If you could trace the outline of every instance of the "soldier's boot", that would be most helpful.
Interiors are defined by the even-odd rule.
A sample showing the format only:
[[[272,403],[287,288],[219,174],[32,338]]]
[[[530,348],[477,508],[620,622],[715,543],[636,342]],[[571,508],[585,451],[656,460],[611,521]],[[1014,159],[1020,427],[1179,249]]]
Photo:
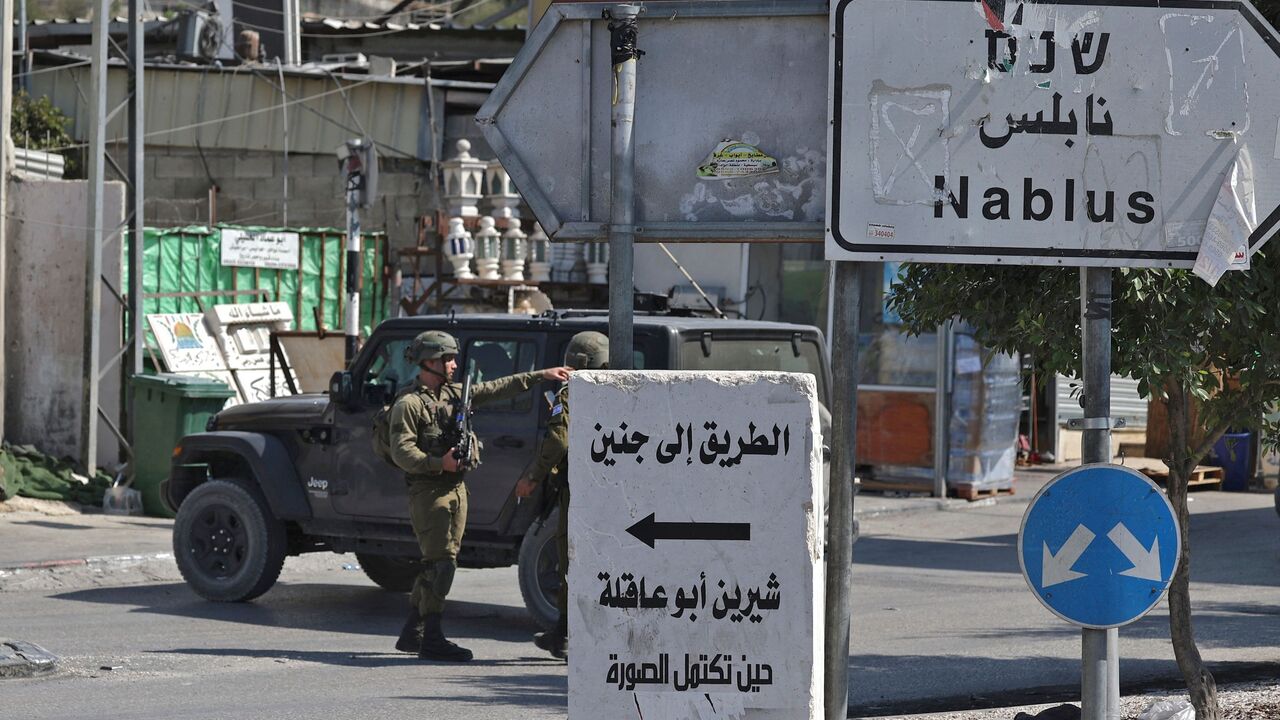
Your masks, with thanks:
[[[556,627],[552,630],[535,634],[534,639],[535,646],[550,653],[554,657],[558,659],[567,659],[567,618],[562,614],[558,620]]]
[[[418,651],[418,659],[454,662],[466,662],[473,659],[473,653],[468,649],[461,647],[447,639],[444,635],[441,628],[441,613],[429,613],[423,616],[423,632],[421,644]]]
[[[395,645],[396,650],[408,653],[417,653],[421,646],[423,633],[422,624],[422,617],[417,606],[412,604],[410,613]]]

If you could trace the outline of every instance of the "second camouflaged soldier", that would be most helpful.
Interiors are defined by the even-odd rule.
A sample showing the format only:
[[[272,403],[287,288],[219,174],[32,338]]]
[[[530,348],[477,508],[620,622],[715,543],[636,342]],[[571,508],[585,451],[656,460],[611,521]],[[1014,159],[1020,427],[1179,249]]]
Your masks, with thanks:
[[[517,484],[516,493],[518,497],[527,497],[533,493],[538,483],[546,477],[559,494],[559,519],[556,536],[560,575],[560,588],[557,600],[559,615],[555,630],[536,634],[534,639],[535,645],[557,658],[567,658],[567,610],[568,590],[567,585],[568,553],[567,534],[570,493],[567,466],[569,412],[568,385],[560,389],[552,408],[547,430],[536,461]],[[566,349],[564,364],[574,370],[589,369],[604,369],[608,367],[609,346],[607,337],[600,332],[586,331],[574,335]]]
[[[467,514],[467,490],[463,482],[465,472],[479,464],[477,453],[469,465],[461,468],[447,437],[453,428],[462,395],[462,385],[453,381],[459,350],[456,338],[442,331],[426,331],[417,336],[406,351],[406,358],[420,369],[415,390],[400,395],[390,412],[389,449],[395,464],[404,471],[409,490],[410,520],[422,554],[423,569],[413,583],[410,614],[395,647],[402,651],[418,653],[418,658],[462,662],[472,660],[472,652],[446,639],[440,624],[446,598],[453,582]],[[570,368],[561,367],[516,374],[472,386],[472,403],[477,405],[508,398],[530,389],[541,380],[567,380]]]

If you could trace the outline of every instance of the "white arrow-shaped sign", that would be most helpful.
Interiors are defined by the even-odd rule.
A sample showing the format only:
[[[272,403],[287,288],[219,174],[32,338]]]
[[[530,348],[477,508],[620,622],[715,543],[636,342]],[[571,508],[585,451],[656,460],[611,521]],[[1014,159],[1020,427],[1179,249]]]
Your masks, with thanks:
[[[1147,549],[1143,545],[1123,523],[1119,523],[1108,533],[1108,537],[1133,565],[1131,569],[1121,571],[1119,574],[1159,582],[1163,579],[1160,562],[1159,537],[1154,538],[1151,548]]]
[[[1086,576],[1085,573],[1074,572],[1071,568],[1094,539],[1095,534],[1083,525],[1078,525],[1069,538],[1056,555],[1052,554],[1046,542],[1043,547],[1042,578],[1041,587],[1045,588]]]

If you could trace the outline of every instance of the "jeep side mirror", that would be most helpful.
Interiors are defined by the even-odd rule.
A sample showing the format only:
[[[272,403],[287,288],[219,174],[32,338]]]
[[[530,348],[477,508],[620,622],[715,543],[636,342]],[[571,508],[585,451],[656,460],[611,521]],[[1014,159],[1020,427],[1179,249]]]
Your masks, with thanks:
[[[352,402],[353,389],[351,372],[345,371],[339,371],[334,373],[331,377],[329,385],[329,396],[332,402],[342,405],[348,405]]]

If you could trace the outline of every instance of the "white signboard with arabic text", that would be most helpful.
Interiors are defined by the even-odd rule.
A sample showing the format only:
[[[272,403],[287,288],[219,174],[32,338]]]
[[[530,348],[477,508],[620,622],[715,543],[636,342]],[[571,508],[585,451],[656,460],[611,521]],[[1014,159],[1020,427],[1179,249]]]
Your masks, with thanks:
[[[570,378],[570,478],[572,493],[569,517],[569,717],[573,720],[636,716],[668,720],[822,718],[823,513],[816,387],[810,374],[766,372],[581,371]]]
[[[295,270],[299,268],[299,234],[294,232],[264,231],[224,228],[220,228],[221,254],[221,265],[231,267],[246,267]]]
[[[1280,219],[1280,84],[1280,40],[1249,2],[1106,0],[1082,3],[927,0],[840,0],[831,4],[832,58],[826,258],[834,260],[906,261],[1192,268],[1205,244],[1200,273],[1208,279],[1241,265],[1273,234]]]

